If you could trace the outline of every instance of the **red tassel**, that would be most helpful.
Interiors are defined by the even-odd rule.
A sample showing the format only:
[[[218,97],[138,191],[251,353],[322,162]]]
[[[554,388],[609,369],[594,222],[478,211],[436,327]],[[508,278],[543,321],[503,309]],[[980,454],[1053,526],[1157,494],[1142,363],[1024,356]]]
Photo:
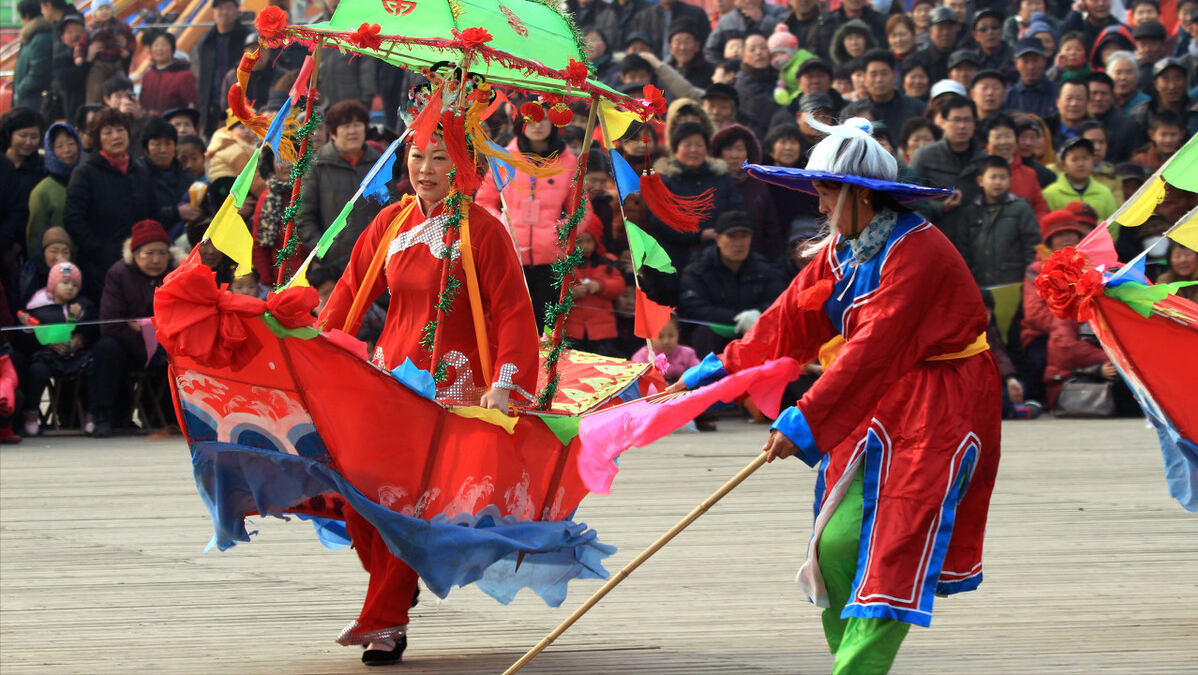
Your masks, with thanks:
[[[714,207],[714,189],[710,188],[696,197],[682,198],[670,192],[658,174],[653,172],[641,177],[640,184],[641,192],[651,212],[670,227],[678,232],[699,232],[699,225]]]
[[[465,195],[471,195],[477,190],[481,183],[475,160],[466,144],[464,128],[464,116],[456,114],[453,109],[445,111],[442,117],[442,128],[448,154],[457,168],[456,181],[460,192]]]
[[[412,138],[413,146],[423,152],[427,147],[436,129],[437,124],[440,120],[442,108],[442,86],[433,92],[424,108],[413,121],[412,128]]]

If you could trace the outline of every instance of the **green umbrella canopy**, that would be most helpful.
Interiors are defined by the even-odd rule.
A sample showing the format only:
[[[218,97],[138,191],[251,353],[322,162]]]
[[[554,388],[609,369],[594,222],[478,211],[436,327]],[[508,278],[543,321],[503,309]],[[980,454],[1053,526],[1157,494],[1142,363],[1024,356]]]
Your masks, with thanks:
[[[490,83],[512,88],[584,98],[596,93],[629,110],[642,110],[643,106],[637,101],[592,78],[568,93],[563,72],[572,60],[589,65],[582,39],[570,18],[559,11],[553,0],[342,0],[330,21],[286,28],[286,36],[306,42],[320,39],[341,49],[379,58],[389,63],[416,71],[442,61],[460,62],[464,54],[464,44],[455,37],[455,32],[477,27],[489,31],[492,39],[474,50],[469,69],[485,76]],[[381,44],[374,48],[364,48],[350,39],[364,24],[378,24]]]

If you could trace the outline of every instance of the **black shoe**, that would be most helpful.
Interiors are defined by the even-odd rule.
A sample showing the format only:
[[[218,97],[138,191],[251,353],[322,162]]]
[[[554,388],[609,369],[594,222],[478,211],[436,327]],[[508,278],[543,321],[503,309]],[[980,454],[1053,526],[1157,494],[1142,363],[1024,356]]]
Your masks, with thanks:
[[[108,438],[112,436],[112,426],[110,421],[105,417],[97,417],[95,420],[95,426],[91,435],[94,438]]]
[[[373,649],[369,649],[362,654],[362,662],[368,666],[372,666],[393,665],[402,661],[402,656],[407,644],[406,635],[400,635],[395,640],[396,644],[393,650],[388,651]]]

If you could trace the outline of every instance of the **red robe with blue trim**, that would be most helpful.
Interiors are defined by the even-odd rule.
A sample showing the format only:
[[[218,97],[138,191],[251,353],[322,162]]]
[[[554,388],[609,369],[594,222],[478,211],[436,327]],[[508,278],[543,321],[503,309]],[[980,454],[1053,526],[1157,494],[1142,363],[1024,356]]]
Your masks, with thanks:
[[[982,580],[982,547],[987,511],[1000,456],[1001,381],[994,357],[988,350],[962,358],[929,362],[930,357],[962,352],[986,331],[987,317],[977,286],[963,260],[942,232],[915,214],[901,214],[887,242],[875,256],[854,269],[852,250],[825,246],[743,338],[728,345],[720,359],[729,373],[787,355],[803,363],[814,359],[822,345],[839,334],[847,339],[836,359],[795,407],[783,412],[775,426],[799,446],[798,457],[819,470],[814,506],[815,526],[807,560],[797,579],[815,603],[829,606],[816,554],[819,535],[862,465],[865,488],[857,578],[842,617],[892,618],[922,626],[930,624],[934,595],[973,590]],[[833,284],[831,297],[813,292],[820,281]]]

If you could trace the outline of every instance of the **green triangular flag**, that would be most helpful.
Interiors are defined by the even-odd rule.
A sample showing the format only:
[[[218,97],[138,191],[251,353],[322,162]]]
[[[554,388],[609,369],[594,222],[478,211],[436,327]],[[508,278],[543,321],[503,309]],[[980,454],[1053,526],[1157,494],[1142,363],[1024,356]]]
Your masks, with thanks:
[[[1176,152],[1170,159],[1162,172],[1162,178],[1172,186],[1189,191],[1198,191],[1198,143],[1192,138],[1185,146]]]
[[[66,342],[70,341],[73,332],[76,326],[72,323],[60,323],[58,324],[52,324],[40,325],[33,327],[35,335],[39,343],[43,345],[48,345]]]
[[[638,270],[645,265],[665,273],[674,273],[675,269],[668,255],[656,240],[632,222],[625,220],[626,233],[633,259],[634,267]]]
[[[733,339],[737,338],[736,325],[711,324],[708,327],[717,335],[726,339]]]
[[[559,440],[564,445],[568,445],[579,433],[579,429],[581,418],[576,416],[542,416],[540,418]]]
[[[351,201],[346,204],[333,222],[322,235],[317,244],[316,251],[317,257],[323,257],[327,252],[336,237],[346,226],[348,216],[355,203]]]
[[[234,207],[240,209],[244,203],[246,198],[258,166],[260,150],[260,147],[255,150],[247,164],[237,178],[230,191],[234,198]]]

